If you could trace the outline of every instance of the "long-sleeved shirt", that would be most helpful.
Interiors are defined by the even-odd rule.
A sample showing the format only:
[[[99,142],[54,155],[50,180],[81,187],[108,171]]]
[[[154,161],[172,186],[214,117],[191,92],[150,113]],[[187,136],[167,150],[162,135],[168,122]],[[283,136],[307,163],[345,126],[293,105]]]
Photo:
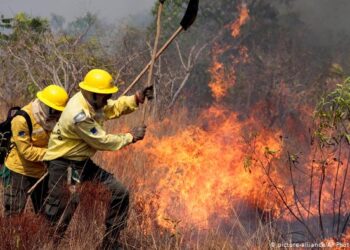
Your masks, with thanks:
[[[11,140],[13,144],[13,147],[10,152],[4,164],[11,170],[15,172],[23,175],[32,177],[36,178],[40,178],[46,171],[43,163],[43,159],[46,152],[50,134],[50,132],[45,130],[34,117],[33,108],[33,102],[31,102],[22,109],[27,112],[31,120],[33,128],[32,135],[30,137],[28,124],[23,116],[17,116],[11,121],[12,136]]]
[[[50,137],[48,149],[44,157],[45,162],[59,158],[64,158],[69,160],[82,161],[92,157],[98,150],[103,151],[112,151],[117,150],[131,143],[133,139],[131,133],[119,134],[107,134],[103,127],[103,122],[106,120],[117,118],[124,114],[130,113],[137,109],[137,105],[135,96],[123,96],[115,100],[108,100],[107,104],[104,108],[102,114],[96,114],[94,110],[84,97],[82,93],[78,91],[69,101]]]

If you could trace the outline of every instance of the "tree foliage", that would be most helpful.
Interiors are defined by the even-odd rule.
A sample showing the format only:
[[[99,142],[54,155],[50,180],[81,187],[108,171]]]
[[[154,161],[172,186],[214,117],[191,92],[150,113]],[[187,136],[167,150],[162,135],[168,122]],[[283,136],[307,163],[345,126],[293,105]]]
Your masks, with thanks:
[[[9,33],[8,35],[2,34],[3,35],[2,39],[10,40],[15,41],[22,39],[22,32],[30,32],[33,36],[30,38],[37,40],[36,36],[40,36],[40,34],[47,32],[49,29],[49,25],[48,20],[38,17],[30,17],[24,13],[19,13],[13,18],[1,18],[0,27],[7,29]]]
[[[315,117],[318,123],[318,127],[316,131],[316,135],[320,140],[321,146],[336,145],[340,143],[345,138],[349,145],[350,143],[350,78],[346,78],[342,84],[337,84],[336,89],[323,98],[321,100],[317,105],[315,113]]]
[[[73,34],[53,33],[47,20],[39,17],[32,17],[20,12],[13,18],[7,20],[7,31],[0,41],[1,58],[3,67],[0,68],[0,72],[2,76],[0,84],[2,88],[1,99],[10,103],[15,100],[20,103],[25,100],[27,95],[22,93],[29,93],[29,96],[34,96],[37,90],[42,88],[49,84],[56,84],[65,87],[69,92],[73,91],[88,69],[108,63],[108,59],[104,60],[101,50],[101,45],[91,38],[84,40],[94,19],[92,15],[88,14],[87,17],[83,17],[77,21]],[[14,86],[17,90],[15,94],[12,91]]]

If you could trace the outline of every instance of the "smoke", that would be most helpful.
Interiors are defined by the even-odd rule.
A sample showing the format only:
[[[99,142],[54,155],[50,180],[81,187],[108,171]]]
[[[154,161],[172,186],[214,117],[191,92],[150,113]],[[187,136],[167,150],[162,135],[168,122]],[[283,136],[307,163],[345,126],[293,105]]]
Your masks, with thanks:
[[[329,32],[344,32],[348,34],[350,33],[350,28],[349,24],[350,18],[349,14],[350,12],[350,1],[346,0],[306,0],[295,0],[295,10],[299,13],[302,20],[313,30],[320,33]]]
[[[102,0],[98,1],[86,0],[71,1],[67,0],[55,1],[37,0],[25,1],[15,0],[13,1],[0,1],[0,14],[10,17],[20,12],[24,12],[36,16],[49,17],[52,13],[63,16],[67,21],[71,21],[78,17],[82,16],[88,12],[99,15],[98,17],[111,23],[125,19],[132,15],[136,17],[144,17],[150,14],[151,8],[154,4],[154,0],[145,0],[141,1],[135,0]]]
[[[316,45],[332,47],[349,39],[350,33],[350,28],[349,24],[350,18],[349,14],[350,12],[350,1],[342,0],[294,0],[290,10],[295,12],[306,26],[310,33],[312,43]]]

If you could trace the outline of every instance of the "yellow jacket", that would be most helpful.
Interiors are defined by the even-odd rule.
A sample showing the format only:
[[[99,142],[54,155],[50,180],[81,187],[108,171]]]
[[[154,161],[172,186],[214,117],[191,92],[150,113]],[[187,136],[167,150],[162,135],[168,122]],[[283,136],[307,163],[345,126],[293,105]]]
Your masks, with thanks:
[[[131,143],[133,139],[131,133],[112,135],[114,134],[107,134],[103,127],[103,123],[105,120],[117,118],[124,114],[130,113],[137,109],[137,105],[135,96],[123,96],[115,100],[108,100],[108,104],[104,107],[102,115],[96,114],[94,110],[86,100],[80,91],[69,100],[69,101],[51,135],[49,141],[48,149],[44,158],[45,161],[53,160],[61,157],[69,160],[82,161],[91,157],[95,154],[97,150],[106,151],[112,151],[117,150]]]
[[[27,112],[31,119],[33,129],[31,138],[29,134],[29,129],[25,118],[21,116],[17,116],[13,119],[11,123],[11,127],[13,135],[11,140],[14,146],[10,152],[4,164],[11,170],[15,172],[23,175],[32,177],[36,178],[40,178],[46,171],[42,161],[44,157],[48,143],[50,132],[43,129],[43,128],[34,117],[33,110],[33,101],[26,106],[22,109]]]

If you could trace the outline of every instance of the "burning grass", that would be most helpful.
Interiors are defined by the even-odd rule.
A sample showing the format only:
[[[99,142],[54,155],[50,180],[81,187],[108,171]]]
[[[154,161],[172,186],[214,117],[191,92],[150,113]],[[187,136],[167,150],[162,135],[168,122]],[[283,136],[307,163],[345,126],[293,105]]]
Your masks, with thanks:
[[[252,167],[247,161],[247,154],[254,152],[264,159],[266,154],[276,154],[280,149],[278,133],[258,134],[250,135],[249,131],[256,122],[252,120],[240,121],[236,114],[218,105],[205,110],[195,119],[185,110],[177,112],[161,122],[149,122],[149,131],[144,141],[130,146],[117,152],[98,153],[95,160],[122,181],[130,189],[132,197],[130,215],[127,229],[122,233],[122,240],[127,249],[232,249],[236,248],[243,249],[268,249],[268,243],[277,237],[271,215],[267,208],[267,188],[259,181],[263,179],[263,172]],[[104,216],[108,195],[103,187],[88,182],[81,187],[81,202],[75,214],[60,248],[69,249],[95,249],[104,234]],[[8,232],[20,232],[20,242],[26,242],[20,249],[52,248],[52,243],[47,236],[48,225],[35,216],[28,209],[19,222],[7,227],[1,227],[2,233],[9,243],[10,249],[17,248],[17,236]],[[123,123],[128,124],[137,124],[139,117],[135,115],[121,119],[118,127],[124,127]]]
[[[159,218],[160,214],[165,211],[161,208],[162,202],[176,202],[166,199],[165,186],[161,186],[161,192],[154,186],[146,186],[151,184],[150,179],[155,185],[160,179],[154,175],[154,171],[160,171],[159,166],[155,169],[149,165],[150,161],[145,154],[140,154],[139,148],[131,146],[130,148],[117,153],[99,154],[96,161],[100,162],[130,188],[132,195],[132,204],[128,226],[122,235],[122,240],[127,249],[233,249],[238,245],[249,250],[253,248],[268,249],[268,243],[274,236],[273,225],[260,223],[256,217],[257,224],[253,231],[245,226],[248,220],[252,223],[251,217],[242,218],[245,209],[256,210],[253,206],[231,208],[226,216],[230,216],[230,221],[225,224],[208,225],[204,228],[192,223],[199,217],[191,217],[192,213],[183,215],[180,220],[170,216]],[[104,227],[103,223],[108,195],[102,187],[92,183],[86,183],[81,189],[81,202],[70,225],[65,238],[59,247],[61,249],[95,249],[104,234]],[[48,236],[48,226],[44,220],[33,215],[29,208],[23,216],[9,220],[1,217],[1,249],[53,249],[52,244]],[[209,214],[213,212],[210,205],[201,209]],[[222,219],[221,213],[216,213],[217,219]],[[192,209],[194,200],[188,209]],[[181,210],[177,212],[178,216],[184,210]],[[205,219],[207,215],[200,214]],[[184,207],[184,201],[180,201]]]
[[[307,240],[310,235],[302,224],[306,224],[317,241],[334,237],[329,222],[328,215],[339,210],[332,210],[332,203],[337,208],[342,204],[337,201],[333,202],[332,198],[339,198],[339,190],[344,186],[338,183],[336,197],[332,196],[336,179],[345,180],[347,163],[345,155],[339,155],[340,160],[334,161],[334,151],[326,155],[311,153],[305,156],[293,154],[287,142],[283,139],[283,128],[279,130],[266,129],[258,120],[259,116],[242,119],[234,112],[216,103],[201,112],[197,117],[191,116],[188,111],[179,109],[162,121],[148,121],[148,134],[144,141],[130,146],[117,152],[103,152],[96,155],[95,160],[119,179],[130,189],[132,201],[128,226],[121,236],[126,249],[269,249],[269,242],[282,242],[294,239],[295,230]],[[102,187],[89,182],[81,187],[81,202],[64,239],[60,245],[61,249],[95,249],[103,236],[106,202],[109,195]],[[23,216],[11,220],[1,219],[1,233],[5,249],[34,249],[39,248],[52,249],[52,243],[48,235],[48,225],[39,217],[33,216],[31,211],[27,211]],[[135,114],[118,120],[118,130],[113,126],[112,131],[122,131],[126,124],[138,124],[139,116]],[[343,224],[346,213],[347,196],[343,196],[343,206],[340,206],[340,220]],[[323,220],[324,231],[323,238],[319,226],[319,217]],[[311,196],[306,190],[312,190]],[[348,190],[346,184],[343,190]]]
[[[278,134],[273,133],[254,135],[254,145],[248,146],[253,139],[249,140],[242,135],[248,133],[255,123],[253,120],[240,121],[235,114],[219,106],[213,106],[206,110],[196,119],[189,117],[187,111],[179,112],[161,122],[150,122],[147,138],[142,142],[116,153],[109,153],[100,159],[106,167],[115,165],[118,172],[117,176],[125,176],[125,183],[129,183],[132,191],[134,201],[131,219],[138,227],[140,234],[138,238],[163,239],[159,241],[150,240],[151,246],[163,248],[163,241],[171,243],[171,248],[216,249],[232,249],[234,245],[246,246],[249,250],[253,246],[263,247],[270,239],[261,239],[267,236],[273,238],[273,227],[269,215],[275,203],[264,199],[269,191],[267,187],[263,184],[264,174],[261,169],[251,169],[246,157],[253,151],[265,161],[267,155],[272,154],[277,155],[281,145]],[[128,124],[136,122],[128,120]],[[259,233],[265,233],[264,237]]]

